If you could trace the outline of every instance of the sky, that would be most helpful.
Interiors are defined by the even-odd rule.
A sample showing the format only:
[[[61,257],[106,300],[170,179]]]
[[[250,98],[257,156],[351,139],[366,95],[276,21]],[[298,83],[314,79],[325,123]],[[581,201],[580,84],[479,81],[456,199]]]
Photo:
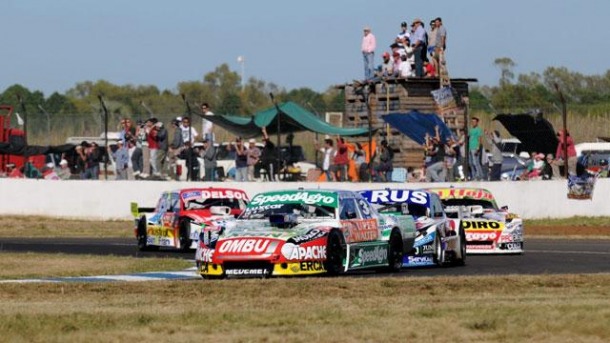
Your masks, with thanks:
[[[103,80],[119,85],[156,85],[159,89],[175,91],[178,82],[199,80],[224,62],[240,74],[242,69],[237,56],[243,56],[244,76],[274,83],[288,90],[305,87],[321,92],[332,86],[363,78],[363,63],[360,48],[363,26],[370,26],[377,40],[375,63],[381,63],[381,54],[386,51],[399,30],[402,21],[412,22],[417,16],[426,23],[440,15],[447,30],[447,58],[450,77],[479,79],[479,85],[497,85],[500,71],[492,64],[497,57],[509,57],[516,63],[515,74],[544,71],[549,66],[560,66],[589,75],[605,73],[610,67],[609,25],[606,21],[610,12],[610,0],[516,0],[506,1],[474,0],[398,1],[326,0],[288,1],[282,0],[235,1],[175,0],[0,0],[2,52],[0,56],[0,92],[14,84],[20,84],[32,90],[41,90],[47,97],[53,92],[63,93],[80,82]]]

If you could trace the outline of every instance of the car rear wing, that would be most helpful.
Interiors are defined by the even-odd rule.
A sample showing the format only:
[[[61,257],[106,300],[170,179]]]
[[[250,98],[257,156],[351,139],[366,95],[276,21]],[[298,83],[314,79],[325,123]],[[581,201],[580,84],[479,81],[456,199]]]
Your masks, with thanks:
[[[139,217],[141,213],[151,213],[155,211],[155,207],[139,207],[137,202],[131,202],[130,205],[131,212],[135,219]]]

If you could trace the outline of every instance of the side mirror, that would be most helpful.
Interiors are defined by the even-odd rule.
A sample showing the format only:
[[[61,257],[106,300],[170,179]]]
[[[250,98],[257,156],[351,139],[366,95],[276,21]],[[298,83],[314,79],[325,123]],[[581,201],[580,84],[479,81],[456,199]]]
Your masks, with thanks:
[[[508,206],[506,205],[504,206],[502,206],[501,209],[505,211],[508,211]]]

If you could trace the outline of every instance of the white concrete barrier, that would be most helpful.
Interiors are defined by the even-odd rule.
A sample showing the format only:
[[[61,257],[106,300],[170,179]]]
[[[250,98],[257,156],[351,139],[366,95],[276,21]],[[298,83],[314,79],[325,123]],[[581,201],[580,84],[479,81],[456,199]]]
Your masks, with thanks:
[[[610,216],[610,179],[601,179],[597,182],[593,200],[575,200],[567,199],[567,185],[565,180],[543,181],[444,183],[318,183],[296,182],[266,183],[239,183],[235,182],[213,183],[191,182],[133,181],[60,181],[17,179],[0,179],[0,215],[33,215],[101,220],[131,218],[129,202],[136,201],[142,206],[154,207],[161,191],[190,187],[230,187],[243,189],[251,196],[262,191],[303,188],[328,188],[356,190],[400,187],[409,189],[446,186],[469,186],[486,188],[494,194],[499,206],[508,205],[510,210],[528,219],[543,218],[562,218],[576,216]]]

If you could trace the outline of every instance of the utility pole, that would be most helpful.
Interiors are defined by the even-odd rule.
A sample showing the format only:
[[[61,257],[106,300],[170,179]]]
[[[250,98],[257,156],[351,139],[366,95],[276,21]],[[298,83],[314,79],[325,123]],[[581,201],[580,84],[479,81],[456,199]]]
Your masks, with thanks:
[[[565,98],[557,83],[553,83],[559,95],[562,106],[562,112],[563,134],[562,136],[564,141],[559,143],[562,144],[564,160],[564,172],[567,179],[568,176],[568,166],[569,168],[567,150],[568,150],[567,143],[567,133],[568,135],[567,126],[567,107]]]

